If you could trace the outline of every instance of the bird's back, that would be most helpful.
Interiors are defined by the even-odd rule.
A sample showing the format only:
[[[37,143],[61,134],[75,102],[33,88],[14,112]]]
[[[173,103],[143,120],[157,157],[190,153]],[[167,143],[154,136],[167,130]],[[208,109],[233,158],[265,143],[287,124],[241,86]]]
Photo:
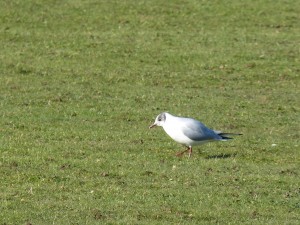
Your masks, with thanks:
[[[218,135],[212,130],[207,127],[202,123],[199,121],[192,118],[182,118],[182,129],[183,133],[191,139],[195,141],[201,141],[216,140],[220,139]]]
[[[195,142],[204,142],[208,141],[221,139],[214,131],[208,128],[202,123],[199,121],[192,118],[182,117],[177,117],[169,114],[166,119],[167,121],[166,125],[164,128],[168,135],[176,141],[180,143],[187,144],[191,145],[191,143],[195,144]]]

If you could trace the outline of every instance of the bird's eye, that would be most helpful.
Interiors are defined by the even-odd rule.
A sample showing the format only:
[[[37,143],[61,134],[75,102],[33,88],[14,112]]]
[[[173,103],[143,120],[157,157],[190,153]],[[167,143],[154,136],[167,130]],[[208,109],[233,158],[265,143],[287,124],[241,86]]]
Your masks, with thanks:
[[[159,118],[158,117],[158,121],[161,121],[163,119]]]

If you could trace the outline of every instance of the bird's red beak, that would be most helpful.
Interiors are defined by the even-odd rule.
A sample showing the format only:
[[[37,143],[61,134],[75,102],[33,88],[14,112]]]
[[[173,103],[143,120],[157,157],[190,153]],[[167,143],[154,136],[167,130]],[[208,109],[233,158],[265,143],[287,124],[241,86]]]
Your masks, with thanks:
[[[150,129],[157,126],[156,124],[152,124],[149,128]]]

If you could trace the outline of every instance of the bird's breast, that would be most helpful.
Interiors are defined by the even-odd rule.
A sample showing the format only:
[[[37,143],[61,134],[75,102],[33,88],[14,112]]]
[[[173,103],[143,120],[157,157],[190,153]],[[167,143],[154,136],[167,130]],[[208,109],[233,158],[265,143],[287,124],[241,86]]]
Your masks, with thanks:
[[[170,126],[164,126],[163,128],[168,135],[174,140],[179,143],[186,145],[191,145],[193,141],[190,139],[185,135],[183,133],[178,127]]]

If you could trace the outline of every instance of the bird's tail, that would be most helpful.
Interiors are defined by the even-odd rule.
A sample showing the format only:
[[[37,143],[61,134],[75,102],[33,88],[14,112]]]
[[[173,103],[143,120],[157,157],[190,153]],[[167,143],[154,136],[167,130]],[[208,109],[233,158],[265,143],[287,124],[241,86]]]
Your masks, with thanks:
[[[234,136],[241,135],[243,134],[231,133],[226,133],[219,131],[215,131],[216,133],[217,134],[221,137],[223,138],[220,140],[225,140],[234,139],[231,137],[228,136]]]

